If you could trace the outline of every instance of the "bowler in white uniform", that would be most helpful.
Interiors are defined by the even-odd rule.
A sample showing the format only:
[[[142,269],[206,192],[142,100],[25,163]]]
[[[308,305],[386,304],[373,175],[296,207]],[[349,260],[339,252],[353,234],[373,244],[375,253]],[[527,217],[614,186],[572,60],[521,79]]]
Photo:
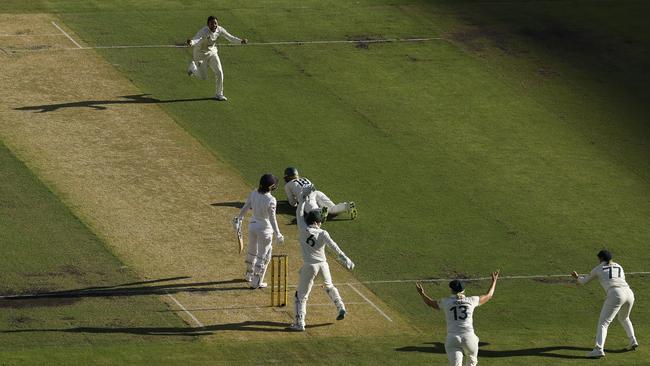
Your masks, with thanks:
[[[298,205],[296,213],[299,235],[299,242],[303,259],[303,265],[299,273],[299,280],[295,296],[295,321],[288,329],[295,331],[305,331],[306,305],[315,279],[320,272],[322,276],[325,290],[328,296],[337,308],[338,314],[336,320],[343,320],[347,312],[343,301],[338,290],[333,284],[329,267],[325,253],[326,245],[337,254],[339,259],[349,271],[354,268],[354,264],[331,238],[328,232],[320,228],[322,221],[319,210],[314,210],[304,213],[306,203],[313,192],[301,197],[301,201]]]
[[[246,267],[245,279],[250,283],[251,288],[266,288],[267,284],[263,282],[267,267],[272,255],[272,239],[275,235],[276,242],[281,245],[285,240],[279,229],[276,218],[276,211],[277,203],[276,198],[270,193],[277,188],[277,178],[270,174],[264,174],[260,179],[259,188],[251,192],[239,214],[235,219],[241,223],[245,214],[248,210],[252,210],[252,216],[249,223],[248,230],[249,235],[247,256],[245,261]]]
[[[214,98],[219,101],[226,101],[227,99],[223,93],[223,71],[219,56],[216,42],[219,36],[222,36],[232,43],[237,43],[246,44],[249,42],[246,38],[241,39],[230,34],[223,27],[219,26],[217,18],[210,15],[207,19],[207,26],[200,29],[192,39],[187,39],[186,43],[189,47],[193,47],[193,59],[188,68],[188,75],[197,77],[203,80],[207,80],[207,70],[208,66],[212,69],[215,75],[216,83],[216,93]]]
[[[605,357],[604,348],[608,327],[614,318],[618,313],[618,319],[625,331],[629,341],[627,350],[634,350],[638,347],[638,343],[634,333],[634,329],[631,321],[629,317],[635,300],[634,294],[625,279],[625,275],[622,265],[612,261],[612,253],[606,250],[601,250],[597,255],[600,262],[587,276],[580,276],[577,272],[573,271],[571,275],[576,279],[578,284],[582,285],[587,283],[593,279],[598,278],[607,295],[601,311],[596,333],[595,346],[593,350],[587,354],[587,357],[594,358]]]
[[[473,325],[473,314],[475,308],[488,302],[493,296],[500,271],[492,272],[492,282],[489,291],[484,295],[467,297],[464,293],[464,285],[458,280],[454,280],[448,283],[453,295],[438,301],[432,299],[426,295],[421,283],[416,283],[416,288],[426,305],[445,312],[447,327],[447,337],[445,343],[445,349],[451,366],[461,366],[464,357],[466,357],[465,366],[473,366],[478,365],[479,338],[475,335]]]
[[[291,206],[296,207],[300,198],[306,190],[313,193],[309,197],[305,207],[306,212],[319,209],[324,220],[326,220],[328,215],[338,215],[342,213],[348,213],[351,219],[357,218],[357,210],[354,202],[345,202],[336,204],[326,195],[322,192],[316,189],[312,182],[308,179],[304,177],[300,177],[297,169],[293,167],[289,167],[285,169],[284,175],[285,185],[284,189],[287,196],[288,202]]]

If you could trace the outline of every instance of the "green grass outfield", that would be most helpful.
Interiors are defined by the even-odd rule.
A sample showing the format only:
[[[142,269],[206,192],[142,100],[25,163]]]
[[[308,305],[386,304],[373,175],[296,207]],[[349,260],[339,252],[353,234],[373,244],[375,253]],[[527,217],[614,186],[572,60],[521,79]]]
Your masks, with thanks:
[[[357,264],[356,275],[362,281],[450,277],[455,275],[482,276],[499,267],[505,275],[555,274],[589,270],[595,263],[595,254],[603,245],[611,248],[628,272],[649,270],[650,171],[648,65],[648,4],[642,1],[469,1],[463,2],[405,1],[281,1],[229,2],[113,1],[2,2],[0,12],[54,12],[90,46],[176,44],[193,35],[212,12],[231,33],[248,37],[253,42],[379,38],[440,37],[446,40],[411,43],[369,44],[367,48],[352,44],[221,47],[228,103],[190,103],[181,100],[210,96],[215,84],[188,79],[184,72],[190,53],[187,49],[118,49],[97,51],[147,93],[162,100],[179,101],[160,105],[216,155],[235,166],[253,184],[261,172],[272,171],[279,176],[286,165],[295,165],[335,200],[356,200],[361,214],[355,223],[333,222],[326,227]],[[444,364],[445,356],[429,343],[444,341],[442,315],[432,316],[421,303],[411,284],[369,285],[385,301],[400,310],[422,333],[409,338],[337,339],[298,343],[200,345],[176,343],[180,336],[145,337],[146,346],[124,346],[148,324],[121,325],[136,331],[62,333],[60,344],[46,333],[0,333],[7,343],[0,356],[10,362],[51,357],[63,364],[70,357],[114,363],[148,363],[152,357],[171,362],[211,363],[216,360],[264,363],[274,353],[280,362]],[[564,281],[548,283],[530,280],[503,280],[492,303],[478,310],[475,327],[482,342],[481,365],[578,365],[586,361],[552,355],[580,356],[591,346],[603,292],[596,283],[578,291]],[[629,277],[638,298],[632,317],[642,345],[650,332],[645,277]],[[610,354],[602,363],[612,365],[650,365],[650,352],[643,347],[634,353]],[[5,291],[18,291],[39,283],[22,281],[13,267],[2,265]],[[101,337],[101,347],[67,347],[72,336]],[[616,350],[626,344],[620,324],[612,324],[607,346]],[[70,217],[46,221],[60,230],[93,237],[82,227],[69,228]],[[103,250],[98,239],[91,239],[74,262],[84,264],[92,253]],[[31,214],[21,221],[2,223],[11,243]],[[42,273],[50,256],[39,253],[31,264]],[[129,297],[129,309],[164,306],[155,302],[139,304]],[[447,293],[446,286],[430,286],[429,292],[439,297]],[[28,258],[27,245],[16,245],[15,256]],[[487,289],[487,282],[469,286],[471,294]],[[78,316],[92,318],[94,309],[78,309]],[[117,269],[120,265],[106,253],[107,268]],[[44,337],[57,348],[34,347]],[[29,192],[44,189],[34,182],[23,186]],[[107,328],[105,323],[88,321],[88,328]],[[45,309],[38,319],[51,319],[52,309]],[[43,329],[62,329],[66,325],[46,324]],[[25,169],[13,161],[8,171]],[[3,321],[3,327],[18,329],[18,325]],[[62,236],[60,246],[73,245]],[[34,240],[38,244],[46,243],[47,236]],[[178,318],[158,320],[180,323]],[[114,277],[120,284],[131,280]]]

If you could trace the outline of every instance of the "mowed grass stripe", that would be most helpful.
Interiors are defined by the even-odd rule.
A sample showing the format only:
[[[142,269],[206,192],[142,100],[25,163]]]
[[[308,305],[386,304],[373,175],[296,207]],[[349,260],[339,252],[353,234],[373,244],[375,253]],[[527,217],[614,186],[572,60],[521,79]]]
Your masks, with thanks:
[[[28,168],[0,142],[0,217],[0,240],[3,250],[3,255],[0,261],[0,293],[7,295],[34,294],[64,290],[69,290],[69,296],[50,298],[35,296],[28,299],[0,299],[0,338],[5,350],[38,346],[53,346],[106,345],[130,343],[141,343],[148,337],[136,334],[107,335],[102,333],[86,334],[79,332],[57,334],[55,338],[50,331],[21,333],[24,329],[50,329],[80,327],[91,325],[104,326],[118,322],[126,326],[139,326],[156,324],[160,326],[183,326],[182,320],[166,311],[168,306],[151,295],[144,289],[126,296],[120,296],[118,291],[102,296],[89,297],[83,292],[89,288],[110,287],[137,282],[137,276],[106,250],[103,242],[99,239],[33,175]]]

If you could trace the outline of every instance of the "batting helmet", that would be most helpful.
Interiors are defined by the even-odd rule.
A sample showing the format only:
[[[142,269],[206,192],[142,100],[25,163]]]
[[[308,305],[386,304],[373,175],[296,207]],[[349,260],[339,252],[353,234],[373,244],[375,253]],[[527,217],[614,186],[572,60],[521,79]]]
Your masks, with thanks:
[[[272,190],[276,188],[277,182],[278,181],[276,177],[271,174],[265,174],[260,177],[259,187],[260,191],[264,191],[267,192]]]

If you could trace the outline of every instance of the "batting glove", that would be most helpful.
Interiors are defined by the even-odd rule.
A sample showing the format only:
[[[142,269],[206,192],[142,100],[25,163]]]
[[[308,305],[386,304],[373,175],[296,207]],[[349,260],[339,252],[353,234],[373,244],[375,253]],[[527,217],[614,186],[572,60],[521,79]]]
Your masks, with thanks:
[[[277,233],[275,239],[276,239],[276,243],[279,245],[283,244],[284,242],[284,237],[281,233]]]

